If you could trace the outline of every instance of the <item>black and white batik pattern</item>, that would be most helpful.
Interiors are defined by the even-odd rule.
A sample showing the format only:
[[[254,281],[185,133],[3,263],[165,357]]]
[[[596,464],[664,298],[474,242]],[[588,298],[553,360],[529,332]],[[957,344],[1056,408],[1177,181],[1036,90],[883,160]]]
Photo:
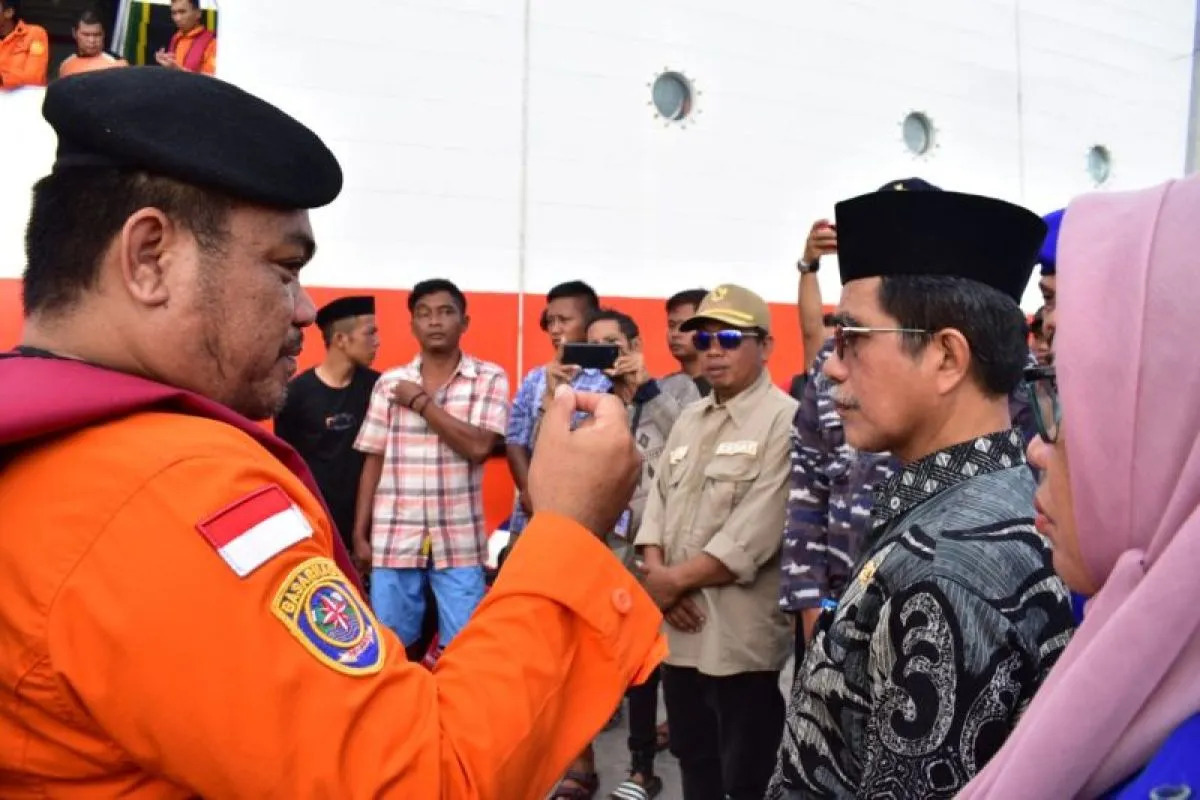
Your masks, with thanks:
[[[1068,641],[1074,625],[1067,591],[1051,569],[1049,549],[1030,521],[1034,485],[1017,438],[1008,431],[941,451],[900,471],[884,488],[871,544],[835,611],[825,614],[794,687],[777,769],[766,797],[771,800],[811,797],[930,798],[953,797],[997,750]]]

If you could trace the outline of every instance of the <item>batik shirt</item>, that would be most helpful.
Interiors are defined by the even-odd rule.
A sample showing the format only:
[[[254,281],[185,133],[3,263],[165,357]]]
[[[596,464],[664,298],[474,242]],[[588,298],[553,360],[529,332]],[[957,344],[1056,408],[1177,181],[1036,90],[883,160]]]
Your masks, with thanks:
[[[823,599],[837,599],[844,588],[862,548],[872,510],[873,491],[901,468],[898,460],[888,454],[858,452],[846,442],[843,427],[831,394],[832,385],[822,368],[834,350],[831,339],[822,348],[809,371],[791,432],[791,485],[781,558],[782,571],[780,606],[785,612],[794,613],[819,607]],[[1036,424],[1022,386],[1010,394],[1009,405],[1013,424],[1020,429],[1026,442],[1036,434]]]
[[[824,612],[793,689],[779,760],[767,800],[819,797],[921,798],[954,796],[999,748],[1068,641],[1074,625],[1067,590],[1053,571],[1048,543],[1034,529],[1031,517],[1035,481],[1024,460],[1022,436],[1014,429],[954,445],[904,467],[876,493],[865,551],[835,609]]]

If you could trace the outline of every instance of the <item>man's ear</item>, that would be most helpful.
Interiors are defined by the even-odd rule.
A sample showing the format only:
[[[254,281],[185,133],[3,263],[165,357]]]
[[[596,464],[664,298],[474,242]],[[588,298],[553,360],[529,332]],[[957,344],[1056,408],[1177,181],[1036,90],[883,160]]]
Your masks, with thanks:
[[[630,341],[630,352],[641,353],[643,349],[643,345],[642,340],[639,335]]]
[[[171,299],[167,278],[170,270],[182,264],[186,254],[185,246],[187,241],[195,242],[190,235],[185,235],[177,225],[157,208],[143,208],[135,212],[125,222],[118,237],[118,257],[121,285],[138,304],[151,307],[164,305]]]
[[[470,326],[471,319],[469,315],[463,314],[462,321],[461,332],[465,334]]]
[[[762,339],[763,359],[764,363],[770,358],[773,352],[775,344],[775,340],[773,336],[765,333]]]
[[[957,329],[948,328],[932,333],[930,346],[932,353],[932,357],[936,359],[936,386],[939,394],[947,394],[959,386],[963,381],[968,379],[972,356],[970,345],[964,335]]]

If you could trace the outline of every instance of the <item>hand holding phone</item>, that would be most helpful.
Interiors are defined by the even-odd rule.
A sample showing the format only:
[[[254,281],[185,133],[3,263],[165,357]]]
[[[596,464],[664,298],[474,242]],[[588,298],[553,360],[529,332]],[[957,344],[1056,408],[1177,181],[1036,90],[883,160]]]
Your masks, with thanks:
[[[612,368],[616,363],[619,356],[619,348],[616,344],[598,343],[569,343],[564,345],[560,362],[564,365],[571,365],[586,369],[608,370]]]

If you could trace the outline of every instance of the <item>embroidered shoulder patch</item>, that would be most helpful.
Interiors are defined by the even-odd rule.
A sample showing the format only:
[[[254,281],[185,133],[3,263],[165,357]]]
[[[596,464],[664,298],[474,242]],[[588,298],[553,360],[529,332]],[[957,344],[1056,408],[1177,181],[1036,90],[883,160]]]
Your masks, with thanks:
[[[375,620],[332,560],[322,557],[313,557],[298,565],[286,578],[274,597],[271,610],[284,624],[295,638],[322,663],[337,671],[354,676],[374,674],[382,668],[384,657],[384,643]]]
[[[757,448],[758,442],[754,440],[745,440],[741,441],[730,441],[722,442],[716,447],[715,455],[744,455],[755,456],[757,453]]]

